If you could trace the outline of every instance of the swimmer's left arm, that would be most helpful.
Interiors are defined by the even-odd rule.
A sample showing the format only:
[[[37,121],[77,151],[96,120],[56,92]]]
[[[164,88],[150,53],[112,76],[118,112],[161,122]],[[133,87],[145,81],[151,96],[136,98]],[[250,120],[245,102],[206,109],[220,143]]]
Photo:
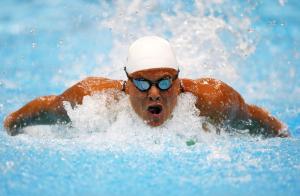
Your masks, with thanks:
[[[247,104],[239,93],[233,89],[233,88],[221,81],[210,78],[197,79],[199,80],[182,79],[183,90],[186,92],[190,92],[197,97],[196,106],[200,111],[200,115],[208,117],[217,123],[221,123],[225,121],[228,121],[232,123],[245,122],[244,128],[248,129],[253,133],[257,133],[270,136],[286,137],[290,136],[285,125],[266,111],[256,106]]]
[[[257,106],[247,104],[247,109],[249,117],[252,120],[258,122],[263,128],[267,130],[268,134],[272,136],[283,137],[289,137],[290,135],[287,126],[285,125],[267,111]]]

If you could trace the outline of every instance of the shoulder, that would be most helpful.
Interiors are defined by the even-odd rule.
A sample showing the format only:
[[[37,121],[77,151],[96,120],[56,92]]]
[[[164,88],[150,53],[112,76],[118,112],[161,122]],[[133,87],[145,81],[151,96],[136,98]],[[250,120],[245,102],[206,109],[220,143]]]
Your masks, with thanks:
[[[73,102],[77,102],[80,103],[82,99],[82,97],[87,95],[91,95],[95,93],[111,89],[123,91],[122,90],[123,81],[119,80],[114,80],[106,78],[100,77],[88,77],[75,84],[69,88],[60,95],[61,98],[68,100],[77,100]]]
[[[220,116],[220,114],[228,114],[233,112],[244,105],[244,101],[240,94],[231,87],[225,83],[223,81],[211,78],[202,78],[194,80],[188,79],[181,79],[182,89],[183,87],[183,92],[188,92],[192,94],[197,97],[196,105],[200,110],[202,114],[210,116],[214,115],[215,116]]]
[[[119,80],[114,80],[102,77],[88,77],[74,85],[77,86],[87,91],[94,92],[110,89],[122,90],[123,81]]]
[[[221,100],[228,99],[239,98],[240,96],[238,92],[234,90],[231,86],[228,85],[224,82],[223,81],[211,78],[202,78],[200,79],[193,80],[189,79],[181,79],[181,81],[182,87],[184,92],[188,92],[192,93],[198,97],[200,98],[212,100],[216,100],[223,99]]]
[[[188,79],[181,79],[181,83],[184,91],[189,92],[199,91],[203,93],[210,92],[208,93],[215,92],[226,90],[228,89],[233,90],[230,86],[223,82],[223,81],[212,78],[201,78],[199,79],[194,79],[196,80]]]

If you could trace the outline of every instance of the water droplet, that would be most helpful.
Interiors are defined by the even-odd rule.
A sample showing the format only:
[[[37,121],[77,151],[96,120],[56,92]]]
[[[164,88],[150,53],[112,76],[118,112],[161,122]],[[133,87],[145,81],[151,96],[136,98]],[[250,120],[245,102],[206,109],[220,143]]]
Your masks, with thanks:
[[[268,23],[272,26],[275,26],[277,24],[276,20],[272,20]]]
[[[14,162],[12,161],[7,161],[6,164],[6,169],[9,170],[14,166]]]
[[[102,15],[105,19],[108,15],[108,13],[107,12],[103,12]]]
[[[32,43],[32,48],[36,48],[37,47],[37,43],[32,42],[34,43]]]
[[[36,31],[33,27],[31,30],[30,28],[30,33],[33,34],[35,34]]]
[[[61,40],[60,39],[58,43],[57,44],[58,49],[59,48],[63,45],[63,41]]]
[[[152,6],[150,2],[148,2],[145,6],[146,9],[150,9]]]

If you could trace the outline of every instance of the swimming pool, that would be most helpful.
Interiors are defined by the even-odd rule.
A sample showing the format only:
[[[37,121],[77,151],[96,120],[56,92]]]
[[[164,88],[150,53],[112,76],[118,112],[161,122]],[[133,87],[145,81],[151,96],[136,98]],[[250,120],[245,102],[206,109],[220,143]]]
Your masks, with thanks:
[[[210,76],[223,80],[239,91],[248,102],[263,106],[289,126],[292,137],[284,139],[280,138],[263,139],[239,135],[222,134],[218,136],[201,132],[199,120],[194,117],[193,96],[183,95],[171,121],[161,129],[151,129],[141,123],[128,106],[128,100],[125,95],[120,103],[115,103],[119,109],[104,106],[105,98],[104,94],[86,98],[83,105],[68,111],[74,123],[74,128],[58,126],[39,126],[26,128],[26,133],[15,137],[7,136],[2,126],[0,132],[0,195],[84,195],[189,195],[193,194],[202,195],[300,195],[300,76],[300,37],[299,2],[282,0],[270,2],[254,1],[162,1],[103,1],[83,0],[70,3],[57,0],[53,1],[0,1],[0,114],[1,121],[9,113],[37,96],[54,94],[58,94],[71,85],[87,76],[103,76],[113,78],[126,78],[121,68],[125,61],[127,46],[139,36],[155,34],[167,37],[174,46],[182,68],[181,77],[193,78]],[[190,140],[197,141],[195,145],[188,145]]]

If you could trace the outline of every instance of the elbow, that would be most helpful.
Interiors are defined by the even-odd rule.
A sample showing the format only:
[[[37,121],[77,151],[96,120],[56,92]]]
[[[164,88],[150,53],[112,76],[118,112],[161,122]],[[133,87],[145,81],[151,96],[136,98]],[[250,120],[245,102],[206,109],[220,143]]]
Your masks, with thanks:
[[[13,136],[17,135],[19,133],[19,129],[17,125],[14,120],[13,115],[12,113],[10,116],[9,114],[8,118],[7,116],[3,123],[3,125],[8,135]]]
[[[8,131],[9,130],[13,127],[12,124],[13,124],[13,120],[12,115],[10,115],[6,117],[3,123],[4,128]]]

